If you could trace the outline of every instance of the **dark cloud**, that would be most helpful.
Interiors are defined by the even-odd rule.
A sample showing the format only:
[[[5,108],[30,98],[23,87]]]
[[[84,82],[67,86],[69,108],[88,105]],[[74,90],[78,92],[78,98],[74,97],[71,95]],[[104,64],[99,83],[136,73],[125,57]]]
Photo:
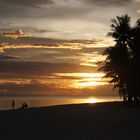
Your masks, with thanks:
[[[11,0],[13,1],[9,0],[0,0],[0,17],[5,18],[9,17],[9,18],[11,17],[18,18],[16,17],[20,18],[33,17],[37,17],[42,13],[44,13],[45,7],[43,11],[42,7],[44,4],[47,9],[47,6],[53,5],[53,2],[50,0]]]
[[[27,0],[29,1],[23,0],[12,0],[14,1],[8,0],[1,0],[0,3],[0,16],[4,18],[4,16],[12,17],[25,18],[29,17],[40,18],[52,19],[69,18],[74,18],[72,19],[79,17],[79,19],[83,19],[83,15],[84,17],[85,15],[84,20],[88,14],[92,11],[97,11],[98,6],[110,7],[113,6],[124,6],[131,3],[133,1],[131,0],[103,0],[105,1],[97,0],[82,0],[78,2],[75,2],[75,0],[71,0],[67,1],[66,0],[54,1],[54,2],[50,0]]]
[[[100,86],[95,88],[75,89],[71,88],[67,89],[62,87],[60,84],[53,83],[53,80],[63,80],[68,82],[72,80],[77,80],[81,77],[59,76],[55,75],[55,73],[87,73],[91,72],[92,73],[97,72],[97,67],[87,66],[81,66],[79,61],[87,62],[99,56],[103,52],[104,48],[93,48],[89,46],[94,43],[97,47],[98,39],[89,40],[86,38],[100,38],[105,37],[106,33],[109,29],[109,25],[110,19],[115,17],[117,15],[128,12],[128,14],[137,10],[135,6],[132,3],[133,0],[78,0],[80,1],[72,0],[0,0],[0,16],[1,20],[0,25],[0,61],[0,94],[3,95],[78,95],[82,96],[91,95],[111,95],[112,86]],[[25,33],[18,29],[22,29],[28,33],[32,33],[33,36],[24,37]],[[74,45],[79,47],[79,50],[71,49],[73,44]],[[30,45],[37,46],[41,46],[41,48],[30,48]],[[41,83],[41,80],[43,80],[50,81],[46,84]],[[16,40],[10,37],[12,36],[19,36]],[[77,38],[74,40],[64,40],[68,38]],[[50,37],[57,38],[62,38],[60,39],[53,39]],[[4,42],[9,45],[4,46]],[[59,48],[61,44],[64,48]],[[29,48],[24,47],[26,44]],[[46,45],[50,48],[45,48]],[[47,36],[49,38],[42,38]],[[80,43],[81,47],[77,45]],[[85,48],[86,45],[90,47]]]
[[[16,39],[16,42],[15,39],[9,38],[11,37],[0,36],[0,42],[3,43],[8,43],[10,45],[21,45],[19,44],[30,45],[28,44],[33,45],[37,45],[48,46],[46,45],[52,46],[56,46],[62,44],[65,46],[66,44],[66,46],[71,45],[67,43],[76,43],[91,44],[95,44],[100,40],[95,39],[91,40],[82,40],[84,39],[78,40],[72,40],[56,39],[49,38],[37,37],[31,37],[33,36],[24,37],[24,36],[22,37],[18,36],[20,37]]]
[[[59,80],[57,79],[64,80],[75,80],[78,78],[63,77],[55,75],[54,73],[69,73],[78,72],[76,73],[83,72],[81,73],[88,72],[95,72],[96,70],[95,68],[91,67],[81,66],[77,64],[63,63],[56,63],[52,64],[43,62],[32,62],[12,61],[2,61],[1,59],[0,64],[1,67],[0,72],[0,79],[5,80],[7,80],[7,82],[1,83],[0,86],[0,95],[5,95],[10,96],[10,95],[14,96],[15,95],[19,96],[26,95],[80,95],[81,90],[70,88],[71,89],[62,88],[59,83],[57,84],[53,83],[53,81],[51,81],[52,79]],[[42,84],[39,80],[43,79],[42,80],[44,79],[52,82],[52,84]],[[27,80],[27,79],[31,81],[27,83],[26,84],[21,81]]]
[[[23,35],[24,34],[22,30],[20,29],[18,30],[16,30],[4,32],[0,32],[0,35]]]
[[[38,7],[39,5],[48,4],[52,4],[54,3],[50,0],[11,0],[13,1],[9,0],[1,0],[0,3],[3,5],[9,5],[14,6],[12,5],[16,6],[15,5],[21,6],[34,7]]]
[[[7,34],[9,32],[13,32],[11,33],[16,32],[20,30],[22,30],[20,31],[24,33],[25,32],[31,34],[40,34],[38,35],[43,34],[44,34],[52,32],[58,32],[55,30],[48,29],[42,28],[38,28],[31,26],[33,27],[27,26],[14,26],[12,23],[0,22],[0,33],[6,33]]]
[[[11,38],[16,39],[20,37],[25,37],[30,35],[25,34],[22,29],[18,29],[16,30],[9,31],[1,32],[0,31],[0,36],[10,37]]]
[[[96,68],[87,66],[81,66],[77,64],[67,63],[53,63],[37,62],[33,62],[15,61],[0,61],[0,65],[1,67],[0,71],[1,75],[0,77],[3,78],[5,77],[3,76],[8,74],[10,76],[11,74],[12,78],[14,74],[15,78],[21,77],[25,78],[26,77],[37,77],[50,75],[54,73],[63,73],[80,72],[96,72]]]
[[[52,2],[43,0],[39,1],[35,0],[24,1],[22,0],[18,1],[18,0],[13,1],[8,0],[4,0],[0,1],[0,19],[6,22],[13,22],[13,23],[10,28],[13,26],[14,29],[19,26],[22,29],[23,26],[28,32],[34,33],[36,36],[39,35],[44,37],[63,38],[68,38],[66,39],[73,38],[80,39],[96,37],[99,38],[105,37],[107,28],[106,28],[109,23],[110,19],[122,13],[127,13],[125,12],[130,11],[128,6],[132,6],[132,0],[106,0],[102,1],[98,0],[82,0],[78,1],[72,0],[62,0],[58,1],[56,0],[52,0]],[[7,28],[8,30],[8,27],[4,26],[6,27],[1,28],[1,30],[5,30]],[[41,7],[39,8],[34,8],[36,7]],[[134,13],[134,8],[132,8]]]
[[[133,1],[131,0],[87,0],[85,1],[83,0],[83,2],[95,5],[102,6],[109,6],[107,7],[114,6],[123,6],[131,3]]]
[[[2,61],[7,60],[5,61],[9,60],[12,61],[10,60],[14,60],[18,59],[18,57],[9,55],[6,55],[0,54],[0,61]]]
[[[17,38],[15,42],[15,39],[13,39],[9,37],[7,37],[1,36],[0,39],[2,43],[8,43],[10,45],[18,45],[22,44],[27,45],[46,45],[44,46],[48,45],[51,46],[52,45],[56,45],[57,47],[57,45],[65,42],[65,40],[53,39],[49,38],[35,37],[27,37]]]
[[[111,85],[106,85],[98,86],[95,88],[94,88],[74,89],[75,88],[68,89],[57,86],[59,85],[53,84],[42,84],[38,82],[36,83],[20,84],[14,83],[10,83],[0,84],[0,96],[28,96],[32,95],[37,96],[43,95],[48,96],[78,96],[82,97],[87,96],[116,96],[118,92],[118,90],[113,91],[115,92],[109,92],[112,90],[113,86]]]
[[[39,55],[39,53],[35,55],[30,55],[27,59],[27,60],[38,61],[46,62],[55,63],[73,63],[78,64],[82,61],[79,59],[83,56],[79,54],[75,52],[76,53],[72,52],[69,48],[69,51],[68,49],[66,50],[61,51],[63,50],[60,51],[62,52],[53,52],[55,53],[51,52],[53,53],[49,52],[47,53],[47,50],[44,50],[46,53],[40,53]]]
[[[35,33],[39,33],[39,34],[51,32],[58,32],[54,30],[44,29],[30,28],[32,27],[26,28],[25,26],[25,28],[28,32]]]
[[[26,84],[19,84],[12,82],[10,83],[8,83],[0,84],[0,95],[9,96],[24,96],[29,95],[27,96],[34,95],[46,95],[44,94],[48,95],[47,94],[53,95],[55,88],[56,90],[55,84],[47,84],[49,85],[38,83],[40,82],[35,83],[31,83],[33,82]],[[49,92],[51,93],[48,93]]]
[[[98,46],[98,48],[91,48],[93,47],[89,48],[83,47],[80,51],[84,53],[91,53],[96,52],[100,54],[104,54],[103,53],[106,48],[107,47],[102,47]]]
[[[42,27],[38,28],[33,26],[11,26],[13,25],[9,26],[9,29],[16,29],[14,30],[18,29],[22,29],[27,32],[30,33],[34,34],[34,33],[38,34],[42,34],[52,32],[57,32],[57,31],[52,29],[40,28]],[[8,28],[7,29],[5,28],[4,30],[7,30]]]

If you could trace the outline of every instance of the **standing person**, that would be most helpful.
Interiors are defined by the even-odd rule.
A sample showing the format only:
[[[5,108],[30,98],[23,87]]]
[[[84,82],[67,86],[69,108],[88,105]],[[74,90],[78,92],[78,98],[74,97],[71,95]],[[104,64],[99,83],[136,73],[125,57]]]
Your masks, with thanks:
[[[12,105],[13,111],[15,108],[15,102],[16,101],[12,100]]]

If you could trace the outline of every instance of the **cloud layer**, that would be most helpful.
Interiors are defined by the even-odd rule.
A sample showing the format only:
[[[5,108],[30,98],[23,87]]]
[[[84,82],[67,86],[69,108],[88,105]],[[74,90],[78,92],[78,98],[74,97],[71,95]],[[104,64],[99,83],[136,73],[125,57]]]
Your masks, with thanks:
[[[0,26],[2,25],[1,31],[8,29],[23,29],[28,32],[34,33],[37,36],[49,37],[54,38],[76,39],[101,38],[106,36],[106,33],[109,29],[109,25],[110,19],[114,18],[117,15],[121,15],[127,13],[133,16],[134,20],[139,17],[136,11],[138,10],[138,1],[128,0],[108,0],[104,1],[94,0],[82,0],[78,1],[72,0],[60,0],[59,2],[56,0],[31,0],[27,1],[21,0],[0,0],[0,15],[1,21]]]
[[[20,37],[26,37],[30,35],[25,34],[22,29],[17,29],[19,30],[8,31],[4,32],[0,32],[0,36],[10,37],[14,39],[16,39]],[[8,43],[8,42],[7,41],[7,43]]]
[[[112,95],[117,92],[112,93],[110,89],[113,87],[107,84],[98,86],[92,85],[101,82],[108,82],[98,77],[92,77],[93,74],[97,73],[98,66],[97,65],[98,62],[105,59],[102,55],[104,48],[113,45],[113,40],[106,38],[106,34],[110,31],[110,20],[116,16],[128,13],[132,18],[132,23],[134,23],[139,16],[139,0],[90,0],[79,0],[81,1],[70,0],[0,0],[0,68],[0,96],[20,95],[74,95],[105,95]],[[69,76],[76,72],[77,76]],[[87,75],[87,77],[82,77],[79,75]],[[83,86],[84,84],[88,87]]]
[[[16,6],[14,7],[19,6],[34,7],[36,8],[37,7],[40,5],[49,4],[53,4],[53,1],[49,0],[27,0],[29,1],[22,0],[12,0],[14,1],[8,0],[2,0],[0,1],[2,5],[9,5],[10,4],[12,6]]]

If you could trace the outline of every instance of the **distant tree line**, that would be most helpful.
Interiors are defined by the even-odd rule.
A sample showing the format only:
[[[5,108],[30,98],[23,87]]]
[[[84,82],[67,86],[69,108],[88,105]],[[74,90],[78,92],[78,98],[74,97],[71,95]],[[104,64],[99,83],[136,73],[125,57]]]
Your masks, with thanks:
[[[101,67],[100,66],[99,71],[101,71],[105,72],[105,77],[109,77],[111,78],[110,83],[113,83],[114,87],[114,89],[118,87],[120,96],[123,97],[124,102],[131,103],[140,103],[140,19],[138,19],[133,27],[130,26],[130,18],[127,14],[122,16],[117,16],[116,19],[112,19],[111,30],[107,35],[113,37],[115,42],[115,45],[106,49],[103,54],[108,56],[107,57],[105,61]]]

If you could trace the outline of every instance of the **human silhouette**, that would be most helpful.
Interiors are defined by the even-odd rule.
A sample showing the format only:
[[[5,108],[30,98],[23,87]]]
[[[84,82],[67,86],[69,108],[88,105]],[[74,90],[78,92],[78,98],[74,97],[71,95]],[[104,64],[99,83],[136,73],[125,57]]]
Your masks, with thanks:
[[[12,100],[12,105],[13,111],[15,108],[15,102],[16,101]]]
[[[27,103],[24,102],[22,105],[23,110],[24,109],[27,109],[28,107]]]

